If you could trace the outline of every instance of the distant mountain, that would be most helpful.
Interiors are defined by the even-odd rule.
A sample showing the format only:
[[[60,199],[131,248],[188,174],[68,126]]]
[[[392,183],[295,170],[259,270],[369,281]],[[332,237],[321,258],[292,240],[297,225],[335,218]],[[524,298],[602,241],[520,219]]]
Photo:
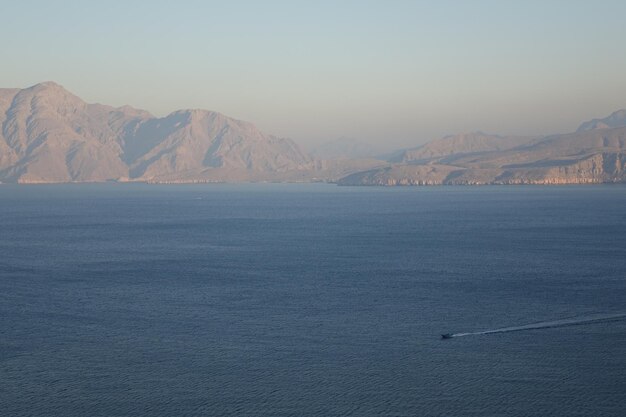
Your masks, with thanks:
[[[57,182],[127,180],[178,182],[209,181],[249,181],[299,178],[316,168],[316,162],[291,140],[279,138],[260,132],[253,124],[229,118],[219,113],[201,110],[181,110],[162,118],[153,117],[150,113],[126,106],[118,108],[97,104],[88,104],[53,82],[46,82],[24,89],[0,89],[0,182]]]
[[[387,166],[350,174],[337,182],[342,185],[428,185],[445,184],[468,185],[491,184],[557,184],[626,182],[626,126],[612,129],[599,129],[527,140],[519,138],[521,144],[510,146],[519,139],[510,140],[505,146],[492,146],[497,137],[487,138],[478,138],[480,143],[487,150],[477,151],[472,137],[472,152],[468,152],[468,145],[464,139],[460,145],[455,138],[437,140],[416,149],[417,155],[405,156],[400,163],[394,163]],[[439,152],[441,142],[457,144]]]
[[[626,109],[622,109],[612,113],[612,114],[605,118],[601,119],[593,119],[589,121],[582,123],[576,132],[582,132],[597,129],[603,129],[621,127],[626,127]]]
[[[381,152],[381,150],[366,142],[353,138],[342,137],[337,139],[326,142],[316,147],[312,150],[312,154],[319,159],[359,159],[376,158]]]
[[[447,157],[454,155],[473,154],[484,152],[507,150],[523,144],[528,143],[537,138],[530,137],[514,136],[503,136],[488,134],[481,132],[473,132],[447,136],[429,142],[424,145],[404,151],[390,160],[390,162],[424,162]]]

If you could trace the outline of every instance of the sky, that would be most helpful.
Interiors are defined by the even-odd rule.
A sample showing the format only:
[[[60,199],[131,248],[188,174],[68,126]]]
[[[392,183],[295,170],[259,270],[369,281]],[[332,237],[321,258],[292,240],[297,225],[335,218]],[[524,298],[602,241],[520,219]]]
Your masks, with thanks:
[[[573,131],[583,120],[605,116],[626,105],[625,1],[602,0],[438,1],[297,1],[158,1],[67,1],[0,0],[1,36],[0,87],[26,87],[44,81],[55,81],[85,100],[118,106],[127,104],[163,116],[177,109],[200,108],[217,111],[232,117],[251,121],[268,133],[291,138],[307,147],[344,136],[387,147],[413,146],[444,135],[478,130],[492,133],[536,135]]]

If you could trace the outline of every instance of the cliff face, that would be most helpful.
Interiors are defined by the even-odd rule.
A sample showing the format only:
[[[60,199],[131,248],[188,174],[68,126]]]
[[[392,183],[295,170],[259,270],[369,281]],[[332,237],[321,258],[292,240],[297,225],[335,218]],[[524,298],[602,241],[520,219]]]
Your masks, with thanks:
[[[396,165],[352,174],[339,180],[338,185],[379,185],[386,186],[409,185],[477,185],[502,184],[583,184],[626,182],[626,153],[600,153],[575,161],[553,161],[549,164],[519,168],[470,168],[441,165]]]
[[[574,162],[546,167],[539,167],[527,170],[521,169],[514,169],[506,170],[492,182],[498,184],[575,184],[608,183],[622,182],[626,181],[626,153],[599,153]]]
[[[42,83],[26,89],[0,89],[0,181],[25,183],[122,180],[185,182],[204,181],[251,181],[291,176],[293,172],[312,170],[315,166],[313,159],[301,150],[293,141],[264,134],[250,123],[232,119],[218,113],[201,110],[181,110],[162,118],[156,118],[147,112],[127,107],[115,108],[98,104],[88,104],[55,83]]]

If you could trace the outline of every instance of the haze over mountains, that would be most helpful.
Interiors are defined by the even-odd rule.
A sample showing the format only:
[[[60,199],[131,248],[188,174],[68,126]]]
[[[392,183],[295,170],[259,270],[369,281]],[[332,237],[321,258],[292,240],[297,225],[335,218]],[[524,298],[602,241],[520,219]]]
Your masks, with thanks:
[[[322,143],[321,145],[315,147],[311,152],[316,158],[325,159],[354,159],[375,158],[379,158],[383,151],[371,144],[354,138],[342,137],[337,139]]]
[[[180,110],[162,118],[153,117],[150,113],[127,106],[116,108],[99,104],[88,104],[52,81],[24,89],[0,89],[0,182],[37,183],[121,181],[167,182],[328,181],[347,185],[507,184],[546,184],[620,182],[626,181],[626,110],[620,110],[604,119],[594,119],[584,123],[573,133],[543,137],[500,136],[477,132],[449,136],[397,153],[387,161],[371,158],[377,154],[373,147],[351,139],[340,139],[320,147],[310,155],[291,140],[265,134],[250,123],[229,118],[219,113],[202,110]]]

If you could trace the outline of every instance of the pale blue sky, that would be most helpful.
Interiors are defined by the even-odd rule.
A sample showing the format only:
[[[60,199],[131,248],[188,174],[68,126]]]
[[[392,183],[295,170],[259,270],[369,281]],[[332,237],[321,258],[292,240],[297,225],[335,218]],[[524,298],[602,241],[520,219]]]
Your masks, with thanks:
[[[507,134],[539,134],[573,130],[584,119],[603,116],[626,105],[625,1],[503,1],[188,1],[177,5],[170,1],[0,1],[0,27],[1,45],[0,87],[25,87],[47,79],[56,81],[87,101],[116,105],[129,104],[162,116],[178,108],[205,108],[254,122],[265,131],[309,144],[346,135],[395,146],[407,146],[453,132],[478,130]]]

